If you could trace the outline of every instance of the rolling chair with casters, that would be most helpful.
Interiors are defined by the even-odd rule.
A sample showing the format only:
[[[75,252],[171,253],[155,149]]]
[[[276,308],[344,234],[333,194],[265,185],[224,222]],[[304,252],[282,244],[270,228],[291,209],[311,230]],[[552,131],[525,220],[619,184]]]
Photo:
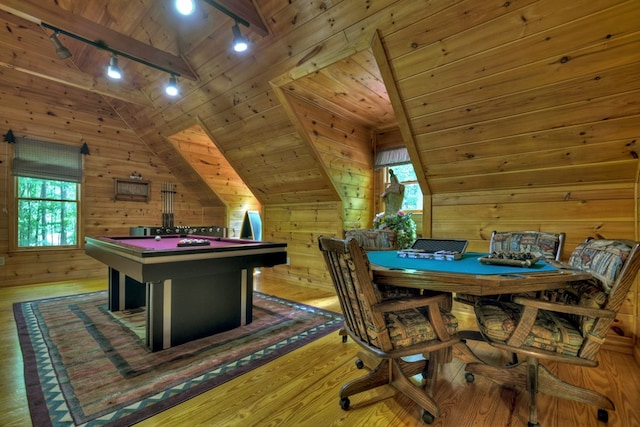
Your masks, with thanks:
[[[489,254],[498,253],[530,253],[549,262],[555,262],[560,260],[565,238],[565,232],[555,233],[536,231],[496,231],[494,230],[491,235],[489,250]],[[479,296],[464,294],[456,294],[454,301],[473,306],[480,298]],[[461,331],[460,337],[465,340],[484,341],[484,337],[476,331]],[[485,299],[488,298],[499,300],[509,300],[514,297],[510,294],[496,295],[481,297]],[[518,363],[518,359],[517,354],[513,353],[511,357],[510,365],[514,365]]]
[[[529,393],[529,427],[539,427],[537,412],[537,392],[597,406],[599,420],[607,422],[609,410],[614,410],[613,402],[603,394],[562,381],[544,366],[543,362],[563,363],[586,367],[597,367],[599,350],[640,269],[640,243],[626,240],[598,240],[590,239],[575,248],[568,263],[570,267],[585,270],[592,274],[592,280],[571,283],[569,287],[559,290],[555,302],[515,295],[512,301],[501,301],[493,299],[480,299],[474,307],[480,332],[493,347],[519,355],[524,361],[512,366],[495,366],[477,362],[466,364],[467,381],[472,381],[475,375],[484,376],[501,385],[522,388]]]
[[[345,240],[351,238],[355,239],[362,248],[366,251],[389,251],[398,249],[397,242],[397,233],[392,230],[362,229],[345,230]],[[389,286],[390,287],[380,287],[383,299],[394,299],[406,297],[412,297],[420,295],[420,290],[409,288]],[[339,332],[343,342],[346,342],[348,338],[346,331],[343,327]],[[363,364],[358,363],[358,367],[363,367]]]
[[[432,397],[437,379],[438,366],[451,354],[451,347],[461,342],[456,336],[457,324],[456,318],[440,306],[446,299],[446,295],[406,297],[401,299],[383,300],[380,290],[373,281],[369,262],[365,252],[354,239],[343,240],[319,236],[319,245],[338,297],[345,320],[345,328],[348,334],[362,349],[362,354],[371,354],[378,364],[367,375],[344,384],[339,393],[340,405],[343,410],[349,409],[351,397],[361,392],[389,384],[408,397],[422,408],[421,417],[424,422],[430,423],[440,415],[440,409]],[[427,377],[423,384],[417,385],[410,377],[420,373]],[[414,362],[403,360],[403,356],[422,355],[427,359]]]

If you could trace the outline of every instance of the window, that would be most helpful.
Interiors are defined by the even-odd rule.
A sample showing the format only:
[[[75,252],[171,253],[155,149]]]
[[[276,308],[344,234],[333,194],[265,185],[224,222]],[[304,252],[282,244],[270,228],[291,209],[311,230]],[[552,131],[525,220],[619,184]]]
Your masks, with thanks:
[[[40,248],[79,248],[80,184],[82,176],[82,166],[81,149],[73,147],[25,138],[17,137],[12,168],[15,179],[14,193],[15,207],[12,246],[17,249]]]
[[[404,164],[398,165],[385,169],[385,188],[389,181],[389,175],[388,170],[392,168],[400,183],[405,186],[405,192],[402,206],[402,210],[407,211],[422,211],[423,207],[423,196],[413,167],[411,163]]]
[[[16,177],[17,211],[17,248],[31,247],[64,246],[78,247],[78,183],[27,177]]]

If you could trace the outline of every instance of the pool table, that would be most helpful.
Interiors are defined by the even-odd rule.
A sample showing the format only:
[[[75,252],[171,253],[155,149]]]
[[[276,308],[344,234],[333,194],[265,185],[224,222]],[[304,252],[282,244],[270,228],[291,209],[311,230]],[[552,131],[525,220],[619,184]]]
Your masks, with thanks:
[[[277,243],[219,237],[191,235],[163,235],[157,240],[155,236],[85,237],[85,253],[108,266],[109,308],[112,312],[146,306],[146,344],[153,352],[247,324],[252,321],[252,311],[253,273],[255,268],[276,266],[287,262],[286,243]]]

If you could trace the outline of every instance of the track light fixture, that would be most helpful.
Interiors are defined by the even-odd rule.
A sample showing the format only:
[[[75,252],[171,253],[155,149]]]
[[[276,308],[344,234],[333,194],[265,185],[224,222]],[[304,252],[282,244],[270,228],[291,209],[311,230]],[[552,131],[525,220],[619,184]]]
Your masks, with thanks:
[[[248,47],[248,43],[246,39],[242,35],[239,27],[237,21],[232,28],[233,38],[233,47],[234,51],[238,52],[242,52],[246,51]]]
[[[171,70],[110,47],[102,41],[93,41],[78,35],[58,28],[41,21],[41,26],[55,32],[49,37],[56,48],[57,55],[62,59],[67,58],[71,56],[71,52],[61,44],[57,37],[60,34],[73,38],[98,49],[108,51],[111,55],[109,60],[109,64],[107,68],[107,76],[113,79],[121,79],[123,74],[118,65],[117,56],[121,56],[144,65],[166,73],[170,75],[170,85],[164,89],[171,96],[177,96],[179,93],[176,83],[176,78],[179,74]]]
[[[176,78],[174,75],[171,75],[169,81],[169,82],[165,88],[165,90],[166,94],[173,97],[178,95],[179,93],[179,88],[178,90]]]
[[[61,59],[65,59],[71,57],[72,55],[68,48],[62,45],[62,44],[58,38],[59,32],[55,32],[51,34],[50,39],[56,49],[56,53],[59,58]]]
[[[109,64],[107,68],[107,76],[113,79],[118,80],[122,78],[122,73],[118,65],[117,57],[114,55],[112,55],[109,60]]]
[[[235,52],[243,52],[247,50],[249,45],[247,39],[243,37],[240,31],[239,24],[249,27],[249,23],[234,13],[224,6],[213,0],[202,0],[217,9],[234,20],[235,22],[232,28],[233,38],[232,47]],[[178,12],[183,15],[191,15],[195,10],[195,0],[175,0],[175,7]]]
[[[195,8],[195,5],[194,0],[176,0],[175,2],[175,6],[179,13],[180,13],[185,16],[190,15],[194,12]]]

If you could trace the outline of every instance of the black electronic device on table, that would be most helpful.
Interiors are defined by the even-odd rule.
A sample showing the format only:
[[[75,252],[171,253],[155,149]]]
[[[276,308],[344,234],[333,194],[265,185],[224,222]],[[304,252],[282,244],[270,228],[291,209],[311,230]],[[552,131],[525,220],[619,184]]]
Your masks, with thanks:
[[[458,239],[447,239],[425,238],[418,238],[412,246],[412,249],[417,249],[429,253],[433,253],[442,251],[451,252],[464,253],[468,244],[468,240]]]

